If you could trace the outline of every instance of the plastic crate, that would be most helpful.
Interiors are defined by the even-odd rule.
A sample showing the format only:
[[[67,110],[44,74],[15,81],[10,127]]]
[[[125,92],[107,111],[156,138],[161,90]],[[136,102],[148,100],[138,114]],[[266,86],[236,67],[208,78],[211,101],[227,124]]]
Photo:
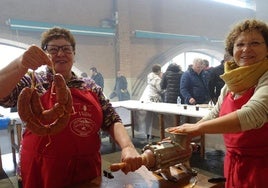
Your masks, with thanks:
[[[7,129],[8,126],[11,120],[10,118],[6,117],[0,117],[0,130]]]

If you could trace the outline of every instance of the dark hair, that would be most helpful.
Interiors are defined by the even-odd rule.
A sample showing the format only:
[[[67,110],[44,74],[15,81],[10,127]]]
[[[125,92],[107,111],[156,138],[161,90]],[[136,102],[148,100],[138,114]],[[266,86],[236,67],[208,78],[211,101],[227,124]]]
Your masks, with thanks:
[[[208,67],[209,67],[209,61],[207,59],[203,59],[203,64]]]
[[[158,64],[156,64],[152,66],[152,72],[157,73],[160,71],[161,71],[161,66]]]
[[[64,28],[56,27],[49,29],[46,31],[42,33],[41,38],[41,48],[44,50],[46,50],[46,47],[49,41],[56,39],[60,39],[62,38],[66,40],[70,43],[73,48],[73,49],[75,53],[75,46],[76,44],[75,39],[71,32],[68,30]]]
[[[97,68],[96,67],[92,67],[89,69],[95,72],[97,72]]]
[[[166,70],[167,71],[180,72],[181,70],[181,69],[180,65],[179,65],[175,63],[171,63],[171,65],[170,63]]]
[[[234,43],[237,37],[243,32],[249,32],[255,30],[259,32],[264,38],[266,44],[268,47],[268,27],[266,23],[255,19],[249,19],[251,20],[246,20],[239,23],[235,25],[228,35],[225,41],[226,50],[232,57],[233,55],[233,53]]]
[[[81,74],[82,77],[88,77],[87,73],[83,72]]]

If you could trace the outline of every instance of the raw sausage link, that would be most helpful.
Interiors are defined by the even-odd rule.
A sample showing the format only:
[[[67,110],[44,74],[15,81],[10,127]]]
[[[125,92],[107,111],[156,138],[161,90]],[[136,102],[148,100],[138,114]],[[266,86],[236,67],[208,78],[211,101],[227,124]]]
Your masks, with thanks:
[[[113,172],[117,171],[126,167],[126,163],[124,162],[120,162],[122,163],[114,163],[110,165],[110,170]]]

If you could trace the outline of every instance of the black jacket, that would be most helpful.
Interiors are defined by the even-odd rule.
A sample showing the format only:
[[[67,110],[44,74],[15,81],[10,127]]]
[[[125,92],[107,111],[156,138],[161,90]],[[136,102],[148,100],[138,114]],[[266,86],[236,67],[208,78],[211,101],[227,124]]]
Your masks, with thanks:
[[[169,103],[177,103],[177,98],[179,95],[182,99],[182,97],[180,93],[180,83],[181,77],[183,73],[180,68],[177,64],[170,64],[167,69],[165,73],[163,74],[162,79],[160,85],[162,90],[165,90],[164,95],[164,102]],[[182,100],[183,102],[183,99]]]
[[[220,92],[225,83],[220,77],[224,72],[224,64],[222,61],[221,64],[213,68],[212,69],[210,73],[209,85],[209,89],[210,95],[214,103],[216,103],[220,94]]]

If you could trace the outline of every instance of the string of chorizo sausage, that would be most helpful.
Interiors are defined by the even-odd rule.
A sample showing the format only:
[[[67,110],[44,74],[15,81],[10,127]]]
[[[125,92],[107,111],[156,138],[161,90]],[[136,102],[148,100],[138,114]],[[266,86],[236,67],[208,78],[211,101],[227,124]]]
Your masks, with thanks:
[[[65,81],[62,75],[55,73],[53,82],[55,90],[56,98],[57,102],[55,104],[51,109],[45,110],[42,105],[38,92],[33,88],[24,88],[21,92],[18,99],[18,112],[21,120],[25,122],[26,126],[29,130],[35,134],[42,136],[47,135],[53,135],[58,133],[63,130],[68,123],[70,116],[73,112],[73,106],[71,93],[69,89],[66,85]],[[45,124],[41,122],[49,122],[51,123]],[[53,90],[51,93],[54,94]]]

